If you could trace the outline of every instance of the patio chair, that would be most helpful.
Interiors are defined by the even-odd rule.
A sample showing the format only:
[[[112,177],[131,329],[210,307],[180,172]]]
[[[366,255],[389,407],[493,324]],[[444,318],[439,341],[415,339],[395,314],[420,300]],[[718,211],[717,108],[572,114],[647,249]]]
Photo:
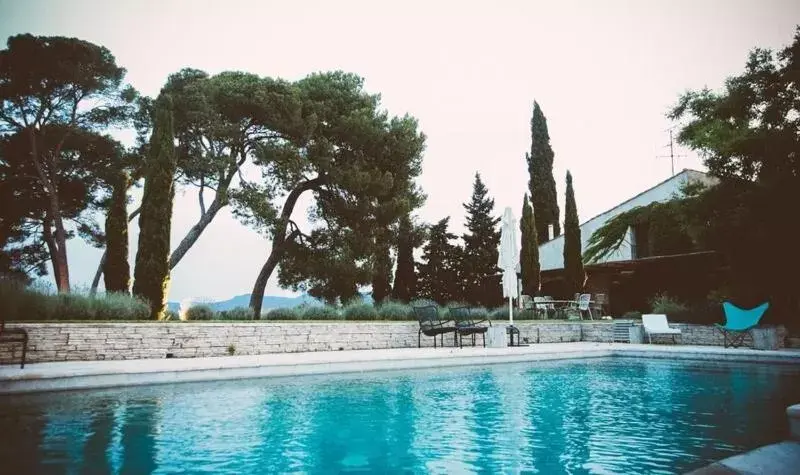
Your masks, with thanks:
[[[434,347],[437,347],[436,337],[440,336],[442,348],[444,345],[444,334],[449,333],[454,333],[454,345],[455,345],[457,337],[455,324],[451,321],[441,319],[437,307],[432,305],[427,306],[413,307],[413,311],[419,323],[420,327],[418,333],[418,347],[421,347],[421,337],[423,334],[434,338]]]
[[[20,368],[24,368],[26,356],[28,340],[28,334],[26,330],[22,328],[6,328],[4,320],[0,319],[0,343],[21,343],[22,347],[21,364]]]
[[[676,328],[671,328],[668,323],[666,314],[645,314],[641,316],[644,330],[648,337],[648,342],[652,344],[652,335],[672,335],[673,339],[673,342],[676,342],[676,335],[681,335],[681,330]]]
[[[547,297],[534,297],[534,307],[537,318],[541,315],[544,315],[545,319],[550,317],[551,310],[555,310],[553,304],[543,303],[548,301],[550,299]]]
[[[607,295],[602,293],[600,294],[595,294],[594,304],[593,306],[595,310],[599,312],[601,318],[604,313],[604,307],[607,302]]]
[[[725,348],[731,347],[736,348],[742,345],[745,337],[756,327],[769,306],[769,301],[751,309],[742,309],[727,301],[723,303],[723,308],[726,319],[725,325],[714,324],[723,334]]]
[[[583,312],[587,312],[591,320],[593,320],[592,310],[590,306],[591,300],[591,294],[581,294],[578,298],[578,305],[577,307],[580,312],[582,319]]]
[[[486,333],[491,325],[490,320],[486,319],[480,320],[476,320],[472,315],[469,307],[451,307],[449,310],[450,317],[454,320],[459,343],[459,347],[463,349],[463,335],[472,336],[472,343],[475,347],[475,334],[481,334],[483,339],[483,346],[486,347]],[[481,324],[488,323],[488,326]]]

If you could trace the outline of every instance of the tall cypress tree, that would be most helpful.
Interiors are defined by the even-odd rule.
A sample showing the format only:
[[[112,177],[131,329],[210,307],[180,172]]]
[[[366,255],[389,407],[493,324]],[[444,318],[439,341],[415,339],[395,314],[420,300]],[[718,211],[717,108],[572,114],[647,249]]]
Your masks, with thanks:
[[[523,294],[531,296],[538,295],[540,288],[540,268],[537,233],[536,231],[534,211],[531,206],[526,193],[524,198],[520,225],[521,237],[520,260],[521,277]]]
[[[457,237],[448,231],[449,217],[446,217],[430,227],[428,239],[423,251],[422,262],[419,266],[419,273],[417,283],[417,296],[430,299],[440,304],[445,304],[449,302],[459,300],[462,296],[458,273],[458,266],[460,262],[460,248],[450,242]]]
[[[559,220],[560,214],[558,206],[555,182],[553,175],[553,169],[554,153],[550,145],[550,139],[546,119],[538,103],[534,102],[533,114],[531,120],[531,151],[526,156],[530,178],[529,185],[532,206],[536,214],[536,228],[539,242],[543,243],[549,241],[548,225],[553,225],[554,231],[553,236],[559,236],[561,232]]]
[[[127,191],[131,181],[126,172],[120,172],[114,178],[112,185],[112,193],[111,200],[105,223],[105,230],[107,242],[106,247],[106,253],[103,270],[105,288],[107,292],[130,292],[130,266],[128,260],[128,232]]]
[[[566,177],[565,222],[565,230],[563,254],[564,262],[564,273],[568,294],[569,295],[579,292],[583,289],[585,274],[582,261],[581,238],[581,234],[575,200],[571,174],[568,170]]]
[[[174,143],[172,100],[168,95],[161,94],[157,100],[154,124],[150,142],[150,148],[139,222],[140,231],[134,273],[135,277],[133,289],[134,294],[143,298],[151,304],[152,318],[159,319],[163,316],[169,282],[169,267],[170,237],[174,192],[173,178],[176,170],[176,157]]]
[[[497,275],[499,271],[497,267],[500,236],[498,225],[500,218],[493,216],[494,208],[494,200],[488,196],[488,191],[481,179],[479,173],[476,173],[471,200],[463,205],[467,212],[466,219],[466,227],[468,232],[463,235],[464,245],[464,255],[469,257],[464,259],[461,269],[461,280],[464,286],[467,303],[488,306],[496,305],[502,302],[502,286],[491,277]]]
[[[405,302],[411,301],[416,296],[417,278],[415,271],[414,249],[420,244],[419,239],[419,234],[412,223],[410,215],[406,214],[400,220],[398,229],[397,252],[397,263],[392,292],[392,298]]]

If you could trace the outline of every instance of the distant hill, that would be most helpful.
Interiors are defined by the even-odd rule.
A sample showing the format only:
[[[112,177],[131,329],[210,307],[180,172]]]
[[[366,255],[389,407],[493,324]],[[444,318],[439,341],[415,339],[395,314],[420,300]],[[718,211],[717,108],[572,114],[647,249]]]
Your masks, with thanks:
[[[262,302],[262,309],[267,310],[275,308],[288,307],[294,307],[304,303],[311,304],[321,304],[322,302],[310,296],[304,294],[297,297],[264,296]],[[213,309],[219,311],[224,310],[228,310],[239,307],[249,307],[250,294],[243,294],[227,300],[214,302],[202,302],[208,305]],[[168,310],[178,312],[180,309],[180,302],[168,302],[167,306]],[[371,294],[362,294],[365,301],[372,302]]]

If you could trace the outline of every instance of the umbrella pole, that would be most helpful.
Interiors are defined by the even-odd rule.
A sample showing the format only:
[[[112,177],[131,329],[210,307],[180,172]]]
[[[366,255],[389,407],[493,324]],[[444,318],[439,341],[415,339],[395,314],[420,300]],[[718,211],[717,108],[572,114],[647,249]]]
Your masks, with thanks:
[[[513,309],[512,298],[513,297],[509,296],[509,310],[510,322],[513,326]]]

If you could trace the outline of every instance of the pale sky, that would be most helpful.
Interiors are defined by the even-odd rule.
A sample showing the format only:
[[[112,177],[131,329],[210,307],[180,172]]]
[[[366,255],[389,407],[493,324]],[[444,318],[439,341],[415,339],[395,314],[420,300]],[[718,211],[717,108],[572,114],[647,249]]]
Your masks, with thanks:
[[[671,176],[669,158],[655,158],[668,153],[667,112],[684,90],[721,87],[726,77],[741,72],[752,47],[778,48],[790,44],[800,17],[800,2],[789,0],[703,0],[546,2],[542,1],[307,1],[51,0],[0,0],[0,38],[20,33],[73,36],[105,46],[128,71],[127,81],[146,95],[156,95],[169,74],[190,66],[213,74],[227,70],[242,70],[265,76],[298,79],[312,72],[339,69],[362,75],[368,91],[382,94],[383,106],[395,115],[415,115],[428,138],[420,183],[429,199],[418,215],[429,223],[451,215],[452,232],[463,233],[464,204],[470,197],[474,172],[480,172],[495,202],[498,217],[510,205],[518,218],[528,180],[524,154],[530,147],[529,123],[535,98],[547,117],[555,159],[554,169],[563,221],[564,178],[567,168],[572,172],[581,223]],[[249,292],[269,250],[269,242],[222,211],[173,272],[169,300],[192,298],[224,299]],[[75,241],[69,245],[72,283],[88,287],[102,252]],[[173,248],[200,215],[194,190],[176,197],[173,225]],[[675,168],[704,169],[696,156],[682,150]],[[268,284],[267,295],[291,295],[278,287],[276,271]],[[130,231],[133,256],[138,230],[135,222]]]

